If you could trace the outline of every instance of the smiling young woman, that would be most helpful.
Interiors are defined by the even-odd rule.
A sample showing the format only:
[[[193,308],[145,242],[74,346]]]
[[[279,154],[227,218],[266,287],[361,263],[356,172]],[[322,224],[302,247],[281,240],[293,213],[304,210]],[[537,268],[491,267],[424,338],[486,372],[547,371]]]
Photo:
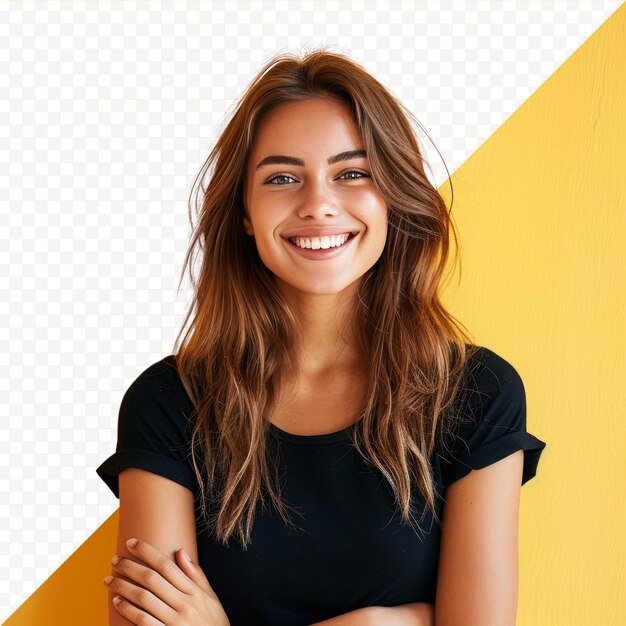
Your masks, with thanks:
[[[257,128],[248,160],[244,188],[245,231],[254,238],[258,253],[265,267],[271,271],[282,294],[297,311],[297,319],[318,331],[315,337],[305,331],[307,353],[314,346],[324,364],[333,363],[336,348],[346,341],[337,342],[337,334],[346,324],[327,319],[307,319],[308,315],[317,315],[322,311],[333,317],[337,310],[353,304],[360,282],[381,256],[386,242],[388,214],[387,202],[373,181],[367,156],[360,134],[347,105],[336,98],[316,97],[280,105],[267,112]],[[354,360],[356,346],[348,341],[346,358]],[[328,348],[322,351],[321,340]]]
[[[124,598],[124,611],[109,604],[111,624],[135,623],[139,611],[181,624],[406,624],[439,626],[514,625],[517,599],[517,526],[520,486],[533,477],[545,443],[527,432],[524,385],[514,366],[489,348],[476,345],[438,298],[453,226],[448,208],[427,177],[408,111],[370,74],[345,56],[318,49],[301,58],[281,53],[263,68],[247,90],[199,175],[212,170],[200,200],[198,220],[185,265],[198,247],[204,257],[186,322],[192,323],[174,353],[147,367],[129,386],[120,405],[117,450],[97,471],[121,501],[117,553],[124,557],[109,588]],[[124,544],[130,536],[141,538],[146,561]],[[186,565],[177,548],[185,548],[194,564]]]

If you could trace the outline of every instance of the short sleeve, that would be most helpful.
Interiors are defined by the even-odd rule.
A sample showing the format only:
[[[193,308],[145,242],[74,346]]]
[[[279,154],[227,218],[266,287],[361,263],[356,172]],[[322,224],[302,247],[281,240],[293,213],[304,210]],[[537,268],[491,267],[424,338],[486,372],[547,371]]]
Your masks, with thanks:
[[[147,368],[133,381],[124,394],[119,408],[116,451],[97,468],[96,472],[119,499],[119,474],[125,469],[131,467],[142,469],[165,477],[193,491],[197,483],[191,460],[191,426],[187,417],[191,412],[187,394],[181,395],[182,384],[175,368],[173,356],[169,356]]]
[[[526,397],[524,384],[519,374],[513,366],[491,350],[481,347],[478,353],[480,361],[470,377],[469,391],[463,405],[463,420],[441,455],[440,467],[444,487],[468,474],[473,469],[481,469],[502,459],[519,450],[524,450],[522,485],[535,476],[539,459],[547,444],[526,430]]]

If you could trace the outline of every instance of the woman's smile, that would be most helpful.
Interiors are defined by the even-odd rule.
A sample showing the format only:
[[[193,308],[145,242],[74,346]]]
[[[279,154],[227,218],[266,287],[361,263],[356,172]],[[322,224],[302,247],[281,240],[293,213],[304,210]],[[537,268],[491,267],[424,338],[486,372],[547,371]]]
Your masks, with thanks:
[[[307,259],[314,260],[324,260],[334,258],[342,254],[348,249],[352,247],[352,243],[357,237],[357,235],[349,234],[345,242],[340,245],[331,246],[328,238],[313,238],[311,248],[307,242],[307,247],[302,247],[291,241],[292,238],[281,237],[285,244],[297,254]],[[317,247],[318,241],[321,242],[321,246]]]

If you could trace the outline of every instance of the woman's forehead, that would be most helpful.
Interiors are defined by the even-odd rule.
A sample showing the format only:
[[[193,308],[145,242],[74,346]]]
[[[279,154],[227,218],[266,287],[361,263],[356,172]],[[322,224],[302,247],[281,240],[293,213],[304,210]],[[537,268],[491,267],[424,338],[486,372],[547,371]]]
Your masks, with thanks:
[[[338,108],[334,102],[327,105],[305,101],[286,105],[290,109],[271,111],[257,126],[249,154],[250,159],[254,160],[254,167],[268,156],[289,156],[306,162],[306,154],[311,159],[326,159],[346,150],[362,149],[362,140],[349,111]]]

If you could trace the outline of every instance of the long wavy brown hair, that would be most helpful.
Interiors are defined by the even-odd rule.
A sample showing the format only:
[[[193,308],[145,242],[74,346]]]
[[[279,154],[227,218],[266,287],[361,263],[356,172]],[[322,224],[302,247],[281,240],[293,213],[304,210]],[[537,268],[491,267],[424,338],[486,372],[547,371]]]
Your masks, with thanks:
[[[257,501],[266,506],[266,494],[286,524],[292,524],[280,488],[276,450],[273,446],[269,420],[277,401],[277,386],[283,373],[297,368],[298,322],[260,257],[253,238],[245,235],[243,194],[246,165],[255,132],[265,113],[279,104],[322,96],[335,98],[347,104],[364,142],[373,181],[389,206],[387,239],[381,258],[363,275],[354,303],[352,321],[357,348],[370,362],[365,409],[349,430],[355,449],[389,481],[404,522],[413,525],[415,507],[411,489],[418,488],[425,504],[439,523],[431,458],[439,435],[441,443],[459,417],[455,413],[469,357],[475,346],[464,326],[442,306],[439,293],[449,252],[450,232],[458,238],[445,201],[424,173],[425,162],[410,121],[420,124],[395,96],[355,61],[324,46],[299,56],[280,52],[268,61],[250,83],[195,180],[190,195],[189,216],[192,223],[193,195],[199,196],[197,221],[183,267],[189,266],[193,298],[175,343],[175,361],[182,383],[194,405],[193,464],[200,487],[202,522],[225,546],[235,530],[244,549],[249,545]],[[199,281],[194,277],[193,264],[197,252],[201,258]]]

